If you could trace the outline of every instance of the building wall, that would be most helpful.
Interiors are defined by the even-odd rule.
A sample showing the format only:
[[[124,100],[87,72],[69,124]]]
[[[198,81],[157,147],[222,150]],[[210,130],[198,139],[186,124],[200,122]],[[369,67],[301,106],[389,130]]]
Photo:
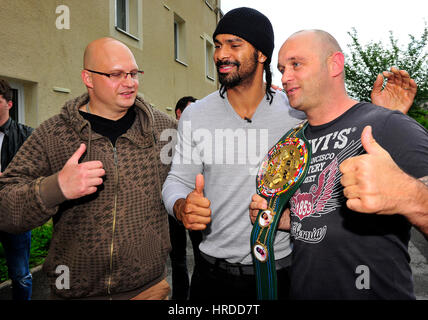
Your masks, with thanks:
[[[213,81],[205,77],[205,54],[204,37],[211,37],[216,25],[218,12],[213,10],[202,0],[132,0],[138,9],[139,17],[137,24],[139,41],[115,29],[115,0],[47,0],[39,1],[17,0],[12,1],[0,0],[0,44],[0,77],[20,85],[24,90],[25,111],[23,115],[27,124],[35,127],[49,117],[59,112],[64,102],[86,91],[80,77],[84,49],[89,42],[100,37],[109,36],[122,41],[133,51],[139,66],[144,72],[139,90],[146,100],[173,117],[176,100],[185,95],[191,95],[200,98],[217,89],[217,80]],[[185,64],[176,61],[174,57],[174,15],[180,16],[185,22],[186,55]],[[57,29],[57,18],[63,15],[63,11],[55,12],[59,5],[68,6],[70,15],[70,29]]]

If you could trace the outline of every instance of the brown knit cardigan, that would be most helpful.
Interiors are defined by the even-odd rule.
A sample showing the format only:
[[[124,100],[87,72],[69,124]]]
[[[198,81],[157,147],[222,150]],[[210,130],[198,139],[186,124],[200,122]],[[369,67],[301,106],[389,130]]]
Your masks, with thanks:
[[[53,218],[54,230],[48,256],[43,267],[49,277],[53,295],[62,298],[131,298],[141,291],[164,279],[167,255],[170,249],[167,215],[162,202],[161,189],[170,165],[160,162],[160,152],[169,141],[161,141],[160,135],[164,129],[176,128],[176,121],[165,114],[153,108],[138,97],[135,102],[136,118],[130,129],[118,139],[114,148],[109,139],[92,131],[89,123],[78,113],[78,108],[88,102],[89,96],[85,94],[66,103],[59,114],[43,122],[21,148],[3,175],[0,179],[0,230],[17,233],[32,229]],[[87,145],[87,151],[80,161],[100,160],[106,172],[103,183],[96,193],[76,200],[66,200],[59,188],[57,174],[82,142]],[[69,271],[69,290],[64,281],[64,267],[57,266],[66,266]]]

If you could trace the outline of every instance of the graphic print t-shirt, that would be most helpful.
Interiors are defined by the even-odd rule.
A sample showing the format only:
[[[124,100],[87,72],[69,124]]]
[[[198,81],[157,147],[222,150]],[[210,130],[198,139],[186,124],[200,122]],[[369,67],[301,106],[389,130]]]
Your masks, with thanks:
[[[290,201],[291,211],[291,233],[293,241],[293,258],[291,279],[291,299],[414,299],[412,277],[407,249],[411,226],[402,215],[382,215],[358,213],[348,210],[340,181],[341,175],[339,166],[345,159],[365,153],[360,140],[362,131],[366,125],[371,125],[374,139],[389,152],[396,163],[407,173],[417,178],[428,175],[428,134],[425,129],[412,119],[399,112],[395,112],[367,103],[359,103],[335,120],[327,124],[319,126],[309,126],[304,132],[312,147],[312,158],[308,173],[303,183]]]

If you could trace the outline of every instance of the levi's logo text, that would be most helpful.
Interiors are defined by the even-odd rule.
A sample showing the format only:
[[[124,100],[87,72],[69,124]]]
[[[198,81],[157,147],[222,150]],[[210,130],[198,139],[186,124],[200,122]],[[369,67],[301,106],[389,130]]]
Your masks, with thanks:
[[[355,128],[348,128],[332,132],[322,136],[309,140],[312,147],[312,158],[307,176],[302,184],[290,200],[291,222],[291,233],[294,240],[298,240],[312,244],[321,242],[327,234],[329,229],[328,224],[328,220],[324,219],[330,214],[334,214],[340,208],[344,201],[343,188],[340,182],[341,174],[339,167],[341,162],[350,157],[355,156],[362,152],[362,146],[360,140],[350,140],[349,135],[357,130]]]

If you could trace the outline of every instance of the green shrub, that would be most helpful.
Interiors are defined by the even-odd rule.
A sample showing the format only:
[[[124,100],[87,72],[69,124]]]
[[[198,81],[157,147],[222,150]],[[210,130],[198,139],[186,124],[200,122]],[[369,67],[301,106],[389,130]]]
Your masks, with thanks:
[[[30,264],[30,269],[43,263],[47,255],[52,235],[52,222],[50,221],[44,225],[32,230],[31,242],[30,259],[29,266]],[[2,245],[0,243],[0,282],[6,281],[8,278],[8,276],[5,255],[4,250]]]
[[[400,46],[392,32],[390,32],[389,43],[385,44],[381,41],[372,41],[365,45],[361,44],[355,27],[348,33],[352,40],[349,46],[350,51],[350,55],[347,55],[345,66],[346,82],[347,91],[351,97],[360,101],[370,101],[370,96],[373,84],[377,75],[393,66],[407,71],[417,84],[418,88],[417,93],[412,106],[408,113],[409,116],[413,118],[428,129],[428,108],[422,106],[428,102],[428,26],[426,22],[420,38],[409,34],[409,42],[404,46]]]

